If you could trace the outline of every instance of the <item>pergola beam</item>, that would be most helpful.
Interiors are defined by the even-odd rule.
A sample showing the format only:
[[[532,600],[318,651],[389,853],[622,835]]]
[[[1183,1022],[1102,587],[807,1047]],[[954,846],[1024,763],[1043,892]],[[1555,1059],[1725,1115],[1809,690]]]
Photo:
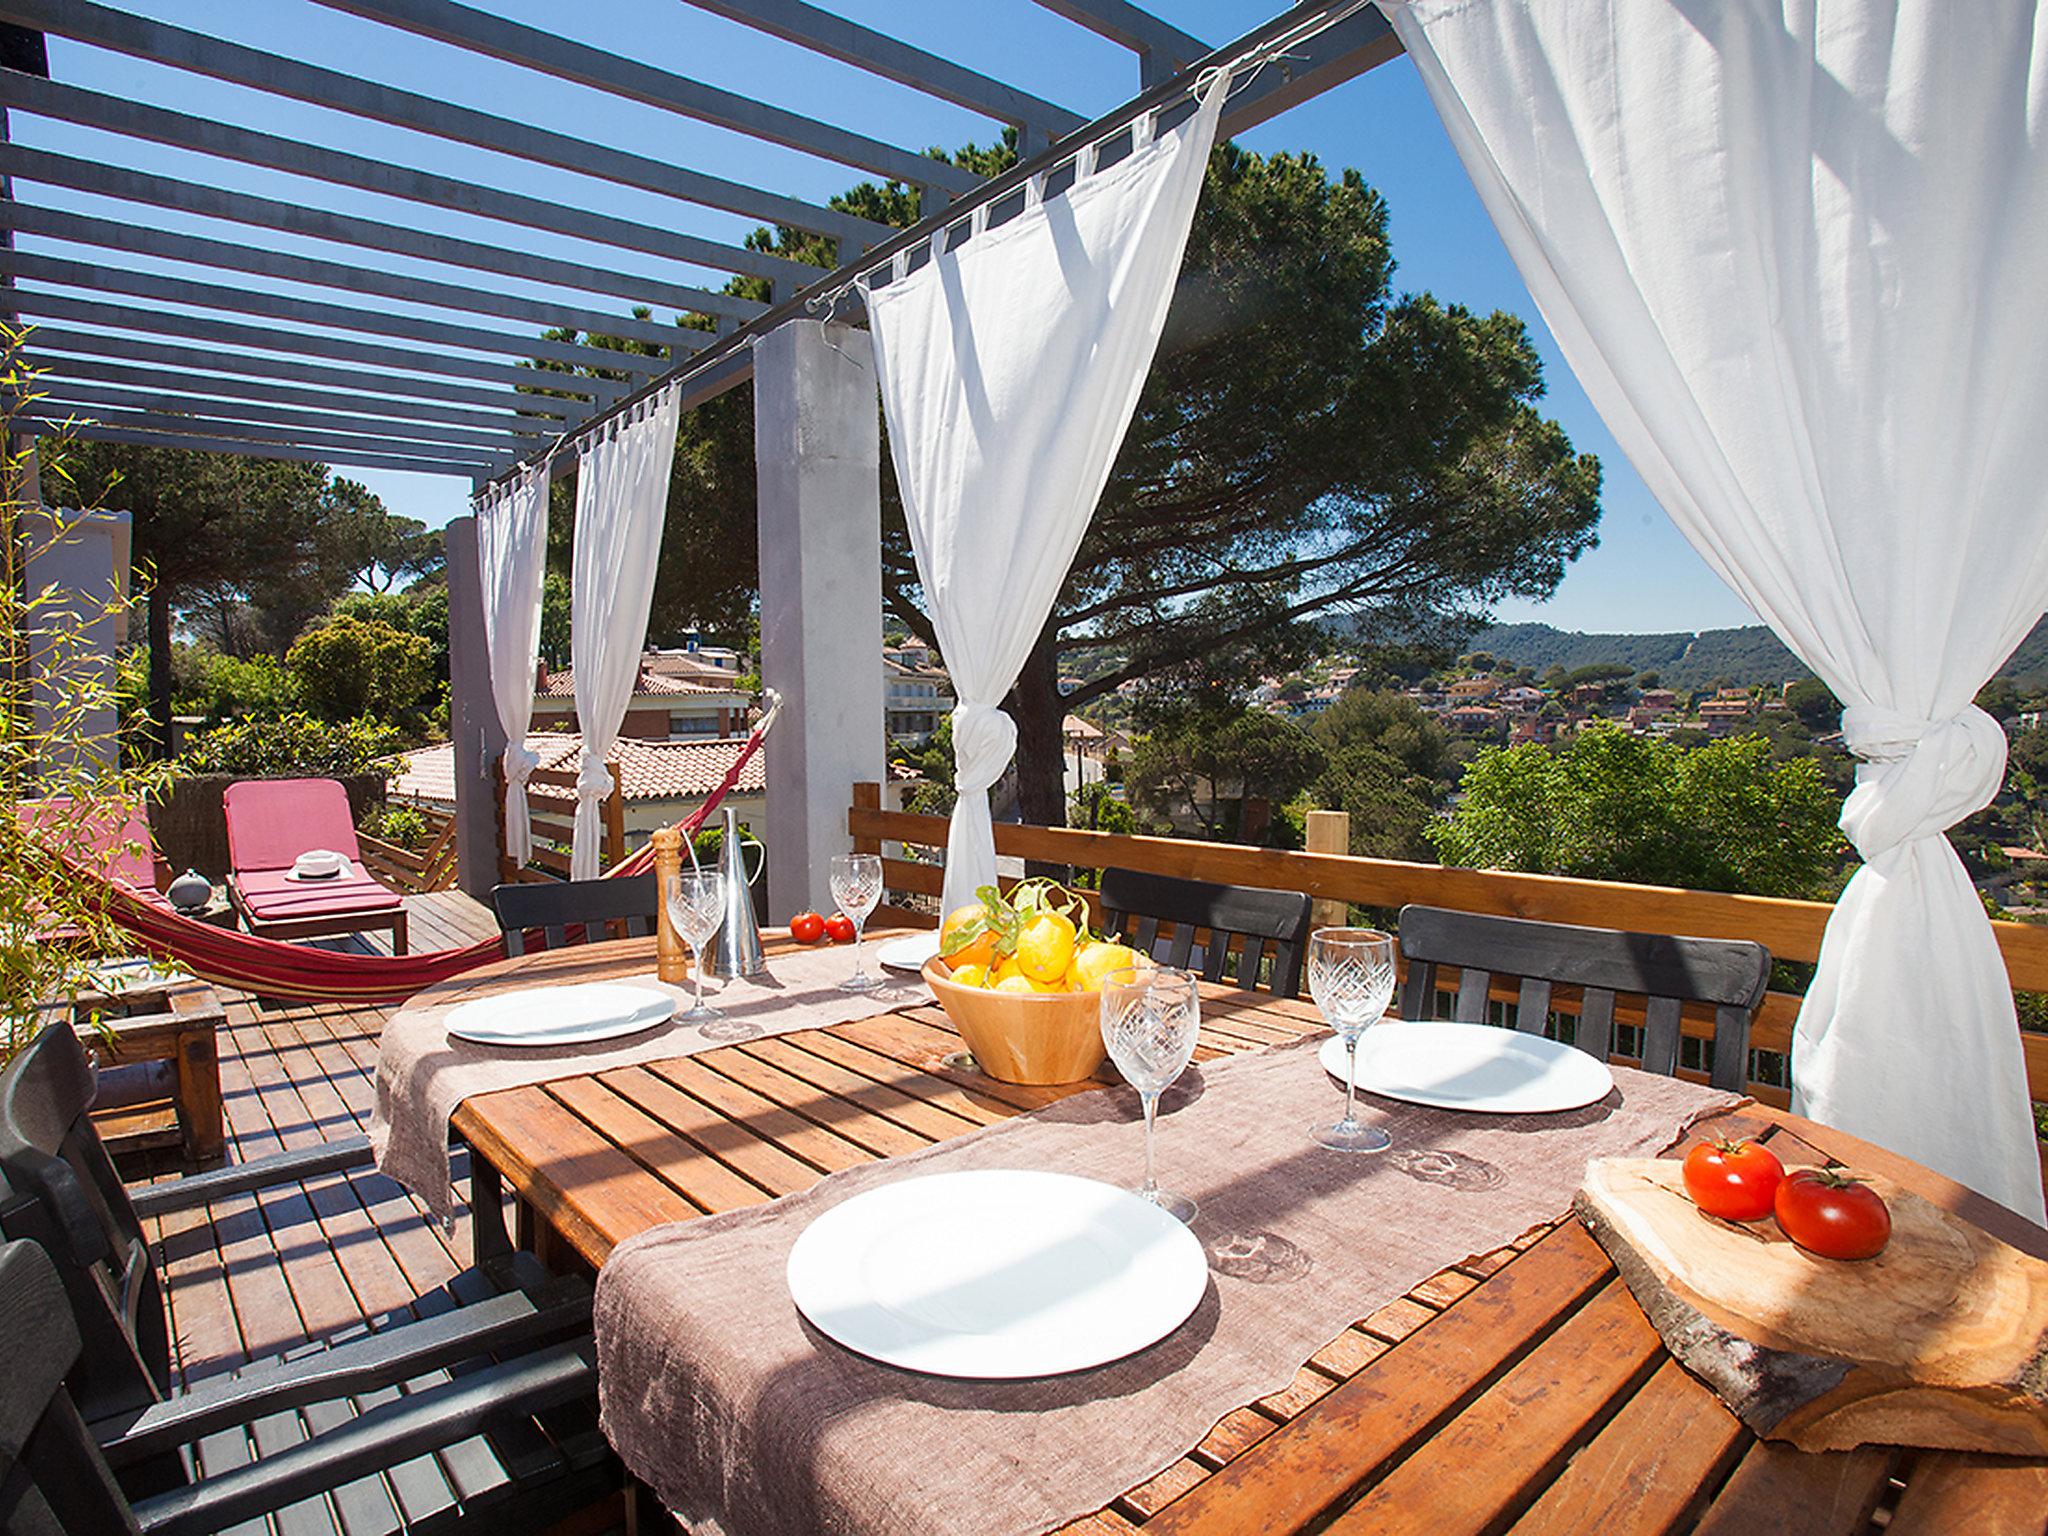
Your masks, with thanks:
[[[589,413],[589,401],[467,385],[443,378],[416,378],[382,369],[372,372],[254,354],[184,347],[169,342],[36,325],[29,331],[26,346],[47,369],[77,369],[82,359],[52,353],[107,357],[180,369],[216,370],[257,379],[275,379],[438,402],[459,402],[533,415],[544,434],[561,431],[561,419],[580,420]],[[523,383],[545,376],[523,369]],[[110,369],[121,364],[97,364]]]
[[[1157,84],[1211,52],[1209,45],[1127,0],[1036,0],[1036,4],[1140,55],[1142,84],[1147,87]]]
[[[91,0],[3,0],[0,18],[97,46],[369,119],[777,224],[785,224],[847,243],[851,254],[888,236],[888,228],[842,212],[623,151],[114,10]]]
[[[178,390],[120,388],[59,378],[40,381],[21,397],[40,401],[55,409],[110,407],[118,410],[287,427],[302,426],[316,431],[409,440],[409,445],[475,449],[508,456],[543,444],[506,429],[475,429],[407,419],[371,417],[281,408],[234,400],[212,399]]]
[[[335,9],[569,81],[896,180],[958,194],[978,186],[980,178],[939,161],[627,58],[447,0],[316,0]]]
[[[554,361],[581,368],[601,368],[646,375],[660,373],[667,365],[662,358],[524,336],[520,334],[382,312],[24,252],[0,250],[0,275],[100,293],[108,293],[351,332],[394,337],[444,347]],[[707,333],[677,329],[671,345],[679,355],[710,343]]]
[[[1042,146],[1082,126],[1087,119],[1067,109],[800,0],[684,0],[688,4],[1018,128],[1025,146]]]
[[[122,168],[0,141],[0,173],[18,181],[28,181],[219,220],[553,286],[625,298],[629,301],[744,320],[763,312],[767,306],[741,297],[354,216]]]
[[[676,344],[677,326],[432,280],[395,275],[376,269],[276,252],[242,243],[174,232],[0,198],[0,227],[72,243],[451,310],[523,322],[545,328],[570,327],[594,334],[609,334],[666,347]]]
[[[117,329],[141,331],[195,341],[357,363],[373,368],[436,374],[530,388],[546,388],[611,402],[634,392],[627,383],[611,379],[516,366],[335,337],[315,336],[301,331],[277,329],[16,287],[6,291],[7,305],[16,312]]]
[[[372,434],[310,432],[279,428],[186,412],[126,411],[110,414],[103,408],[80,409],[60,401],[39,400],[20,403],[15,415],[50,422],[87,420],[100,425],[173,432],[195,432],[215,438],[338,450],[379,452],[378,443],[387,440]],[[449,464],[476,467],[509,459],[508,453],[465,446],[405,442],[400,451],[430,457]]]
[[[543,441],[563,431],[563,423],[551,417],[509,415],[430,402],[324,390],[304,389],[270,382],[128,364],[81,357],[39,358],[32,363],[43,375],[24,390],[33,394],[46,387],[53,394],[77,395],[76,380],[123,386],[138,390],[251,401],[268,406],[295,406],[306,410],[383,419],[384,424],[429,423],[484,429]],[[31,347],[42,337],[32,336]]]
[[[198,432],[154,431],[94,422],[47,421],[26,414],[19,418],[24,426],[42,436],[70,435],[81,439],[355,467],[474,478],[479,470],[469,462],[428,457],[347,450],[321,451],[287,443],[267,442],[208,436]]]
[[[639,251],[682,263],[765,278],[772,283],[802,283],[823,275],[824,269],[776,256],[505,190],[187,114],[9,70],[0,70],[0,105],[118,134],[442,209],[452,209],[527,229],[569,236],[602,246]]]

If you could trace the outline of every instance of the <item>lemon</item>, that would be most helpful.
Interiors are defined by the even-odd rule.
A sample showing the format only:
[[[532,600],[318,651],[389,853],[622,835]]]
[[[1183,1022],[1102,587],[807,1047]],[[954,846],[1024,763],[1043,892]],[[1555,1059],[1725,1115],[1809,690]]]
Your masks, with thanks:
[[[1013,972],[994,983],[990,990],[1002,993],[1032,995],[1040,989],[1029,978],[1020,973]]]
[[[1074,973],[1078,983],[1077,990],[1100,991],[1106,978],[1120,969],[1144,966],[1144,957],[1129,946],[1119,943],[1097,943],[1089,946],[1077,956],[1074,962]]]
[[[976,963],[961,964],[954,968],[950,977],[955,984],[966,987],[982,988],[988,984],[988,968],[984,965]]]
[[[1058,983],[1074,960],[1076,932],[1074,923],[1060,912],[1041,912],[1030,919],[1019,933],[1015,956],[1018,967],[1027,976],[1036,981]]]

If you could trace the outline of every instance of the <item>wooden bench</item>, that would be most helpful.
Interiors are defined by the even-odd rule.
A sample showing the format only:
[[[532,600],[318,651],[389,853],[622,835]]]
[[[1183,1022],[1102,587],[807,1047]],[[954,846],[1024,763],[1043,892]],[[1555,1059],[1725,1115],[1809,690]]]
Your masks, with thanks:
[[[81,993],[73,1002],[54,1006],[66,1013],[101,1068],[92,1119],[102,1138],[115,1153],[178,1147],[186,1159],[204,1163],[224,1155],[225,1137],[217,1032],[226,1019],[223,1005],[211,986],[188,977],[162,977],[113,990]]]

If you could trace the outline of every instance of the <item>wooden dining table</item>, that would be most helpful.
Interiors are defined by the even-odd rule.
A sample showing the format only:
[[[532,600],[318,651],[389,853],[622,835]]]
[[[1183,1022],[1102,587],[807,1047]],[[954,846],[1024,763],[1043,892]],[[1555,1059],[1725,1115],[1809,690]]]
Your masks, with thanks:
[[[1758,1439],[1669,1354],[1602,1250],[1565,1210],[1557,1220],[1436,1274],[1318,1349],[1284,1390],[1228,1413],[1181,1460],[1068,1529],[1098,1533],[1295,1532],[1694,1532],[1838,1536],[1866,1532],[2041,1536],[2048,1527],[2048,1461],[1881,1447],[1817,1454]],[[1100,1085],[1019,1088],[978,1072],[939,1007],[914,1001],[860,1022],[725,1045],[693,1056],[476,1096],[458,1108],[452,1126],[519,1199],[532,1245],[558,1266],[601,1265],[614,1246],[655,1225],[772,1201],[841,1169],[910,1152]],[[1672,1153],[1700,1138],[1733,1134],[1761,1137],[1788,1163],[1827,1163],[1887,1176],[2024,1250],[2048,1259],[2048,1234],[1945,1178],[1860,1140],[1774,1108],[1748,1103],[1703,1122]],[[625,940],[533,954],[473,972],[422,997],[428,1001],[505,987],[647,974],[653,941]],[[1307,1003],[1206,985],[1198,1060],[1256,1050],[1325,1028]]]

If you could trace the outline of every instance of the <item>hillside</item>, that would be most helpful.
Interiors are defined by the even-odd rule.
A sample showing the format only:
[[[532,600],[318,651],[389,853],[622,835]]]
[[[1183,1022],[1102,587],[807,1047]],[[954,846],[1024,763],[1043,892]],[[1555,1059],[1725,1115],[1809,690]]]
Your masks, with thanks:
[[[1468,648],[1486,651],[1515,666],[1530,666],[1540,674],[1554,664],[1569,670],[1598,663],[1620,663],[1637,672],[1657,671],[1664,686],[1685,690],[1702,689],[1722,680],[1737,687],[1781,683],[1806,675],[1807,670],[1768,628],[1760,625],[1741,628],[1642,635],[1563,631],[1542,623],[1495,626],[1474,636]],[[1999,671],[2028,687],[2048,686],[2048,620],[2042,621]]]

